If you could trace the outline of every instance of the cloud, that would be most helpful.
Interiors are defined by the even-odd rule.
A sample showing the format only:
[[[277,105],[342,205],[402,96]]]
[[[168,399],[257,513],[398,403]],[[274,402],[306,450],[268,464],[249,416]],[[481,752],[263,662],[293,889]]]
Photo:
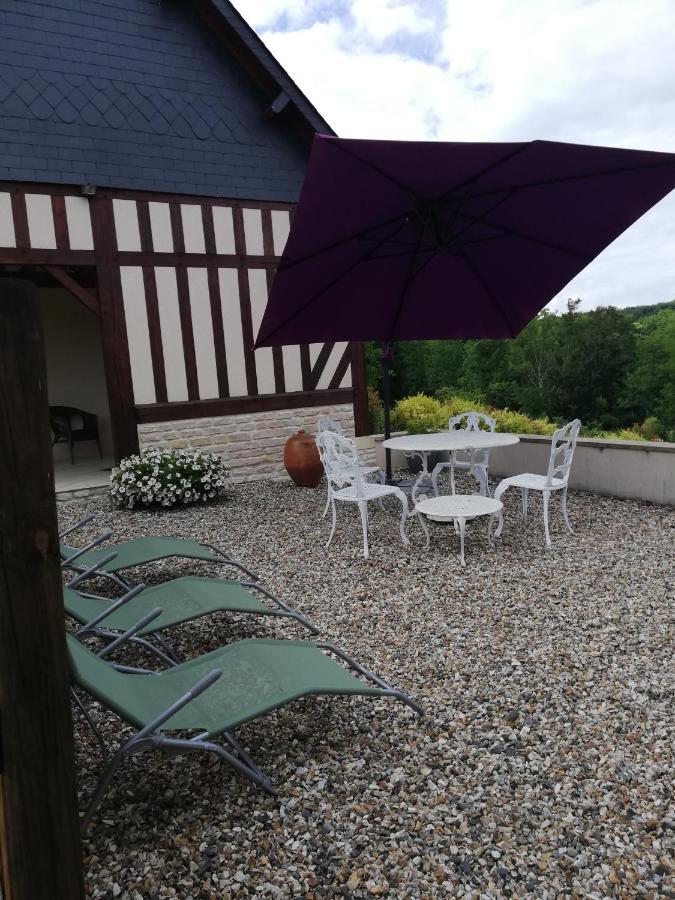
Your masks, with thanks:
[[[254,27],[284,67],[340,135],[347,137],[480,141],[544,139],[675,151],[675,38],[672,0],[480,0],[258,0],[234,0],[235,6]],[[582,296],[585,305],[655,302],[675,297],[675,195],[666,199],[621,237],[567,287],[554,306],[569,296]]]

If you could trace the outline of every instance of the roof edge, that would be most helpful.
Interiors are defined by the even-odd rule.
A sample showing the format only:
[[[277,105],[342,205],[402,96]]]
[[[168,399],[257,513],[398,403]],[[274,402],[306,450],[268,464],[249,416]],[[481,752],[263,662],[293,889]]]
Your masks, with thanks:
[[[229,0],[197,0],[196,7],[209,24],[220,24],[221,28],[216,28],[217,36],[231,49],[268,97],[271,104],[282,91],[287,95],[304,125],[305,137],[311,140],[316,132],[335,135],[334,131],[277,60],[255,31],[234,7]]]

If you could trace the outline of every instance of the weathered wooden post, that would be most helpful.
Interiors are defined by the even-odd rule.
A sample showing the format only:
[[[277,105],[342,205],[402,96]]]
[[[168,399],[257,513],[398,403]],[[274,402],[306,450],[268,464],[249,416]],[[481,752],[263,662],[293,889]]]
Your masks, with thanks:
[[[37,289],[28,282],[0,278],[0,862],[4,900],[80,900],[84,895],[74,773],[73,746],[56,516],[44,353]]]

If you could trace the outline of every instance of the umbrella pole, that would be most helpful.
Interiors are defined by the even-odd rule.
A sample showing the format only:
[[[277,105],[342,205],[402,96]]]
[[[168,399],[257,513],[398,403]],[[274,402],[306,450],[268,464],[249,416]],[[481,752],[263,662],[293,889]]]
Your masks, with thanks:
[[[389,439],[391,435],[390,420],[391,396],[390,369],[390,363],[393,353],[393,348],[390,342],[382,342],[382,358],[381,362],[382,368],[383,401],[384,423],[384,436],[385,440]],[[385,449],[386,467],[386,480],[389,484],[392,478],[391,453],[390,449]]]

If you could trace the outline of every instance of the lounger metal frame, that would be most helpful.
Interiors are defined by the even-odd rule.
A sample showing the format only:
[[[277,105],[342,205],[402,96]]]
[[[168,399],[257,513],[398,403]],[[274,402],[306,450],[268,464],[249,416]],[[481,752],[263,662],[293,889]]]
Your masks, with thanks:
[[[237,772],[271,795],[277,793],[272,783],[241,746],[232,732],[223,732],[222,737],[231,749],[224,747],[208,738],[208,732],[186,739],[169,737],[152,733],[221,677],[223,670],[215,669],[195,683],[189,690],[152,721],[129,738],[111,756],[99,730],[73,685],[71,691],[78,708],[92,728],[101,748],[106,767],[82,817],[81,826],[84,831],[94,815],[118,769],[127,757],[152,749],[177,754],[192,752],[213,753],[227,763]],[[336,656],[356,673],[382,690],[382,695],[398,699],[423,716],[424,709],[405,693],[394,688],[334,645],[327,642],[316,642],[315,646]],[[147,614],[135,625],[96,654],[103,659],[133,637],[151,621],[163,613],[160,607]],[[120,671],[140,675],[153,675],[152,670],[113,664]],[[96,623],[92,620],[78,634],[90,632]],[[116,608],[132,598],[126,597],[112,605]]]
[[[112,531],[108,529],[87,545],[62,562],[63,567],[75,571],[82,580],[90,568],[74,564],[77,559],[90,550],[95,548],[112,536]],[[243,564],[229,556],[221,549],[211,544],[199,541],[199,545],[209,550],[221,559],[211,561],[229,565],[243,572],[255,582],[259,577]],[[96,577],[104,577],[110,579],[119,587],[126,591],[136,586],[137,583],[118,573],[100,571]],[[79,520],[60,534],[62,538],[95,519],[95,514],[91,513]],[[174,554],[175,558],[183,558],[187,559],[194,558],[189,556],[181,557],[180,554]],[[146,564],[151,564],[151,560]],[[87,577],[92,577],[90,573]]]

